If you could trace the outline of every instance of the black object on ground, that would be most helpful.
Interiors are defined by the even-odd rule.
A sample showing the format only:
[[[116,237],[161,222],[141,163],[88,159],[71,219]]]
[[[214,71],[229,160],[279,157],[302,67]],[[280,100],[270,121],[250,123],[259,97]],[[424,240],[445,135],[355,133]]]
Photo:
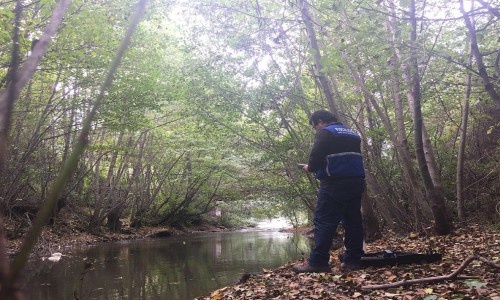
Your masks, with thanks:
[[[424,253],[426,254],[407,252],[385,250],[385,251],[373,253],[365,253],[361,258],[361,267],[376,267],[389,266],[411,264],[424,264],[436,262],[441,261],[443,255],[439,253]],[[339,258],[342,263],[343,259],[341,254]]]

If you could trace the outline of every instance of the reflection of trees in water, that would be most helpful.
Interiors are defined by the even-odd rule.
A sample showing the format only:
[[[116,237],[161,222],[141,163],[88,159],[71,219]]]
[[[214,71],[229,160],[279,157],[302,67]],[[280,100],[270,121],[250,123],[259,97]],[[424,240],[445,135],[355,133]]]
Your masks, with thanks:
[[[94,261],[92,270],[86,273],[82,287],[78,294],[84,299],[190,299],[207,293],[212,290],[235,282],[244,272],[253,273],[261,272],[262,268],[272,268],[298,258],[301,254],[297,247],[306,248],[305,239],[296,241],[281,234],[246,232],[226,232],[203,235],[139,241],[103,245],[63,258],[59,264],[46,269],[40,267],[37,272],[41,275],[29,279],[29,284],[33,296],[29,299],[73,299],[73,293],[80,285],[79,279],[84,267],[84,258],[88,257]],[[52,286],[39,286],[44,282],[50,283]]]
[[[249,263],[254,262],[272,264],[276,262],[282,263],[286,262],[289,257],[293,257],[298,253],[307,252],[308,247],[304,242],[304,238],[300,239],[300,243],[292,238],[289,238],[284,235],[275,236],[271,234],[266,235],[266,233],[254,233],[253,235],[247,236],[237,236],[231,239],[231,241],[223,244],[222,255],[225,262],[235,262],[243,260]]]

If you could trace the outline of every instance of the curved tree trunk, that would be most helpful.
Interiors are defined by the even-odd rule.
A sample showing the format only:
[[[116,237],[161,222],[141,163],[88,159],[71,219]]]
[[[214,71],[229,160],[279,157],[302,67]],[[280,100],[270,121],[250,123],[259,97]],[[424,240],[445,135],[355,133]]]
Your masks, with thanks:
[[[481,78],[484,88],[497,107],[498,109],[500,106],[500,96],[494,87],[490,79],[488,74],[487,69],[483,61],[483,56],[479,49],[476,32],[476,29],[473,22],[470,18],[468,13],[464,10],[463,0],[460,0],[460,10],[462,14],[466,27],[468,31],[468,36],[470,40],[470,50],[475,59],[478,70],[479,75]]]

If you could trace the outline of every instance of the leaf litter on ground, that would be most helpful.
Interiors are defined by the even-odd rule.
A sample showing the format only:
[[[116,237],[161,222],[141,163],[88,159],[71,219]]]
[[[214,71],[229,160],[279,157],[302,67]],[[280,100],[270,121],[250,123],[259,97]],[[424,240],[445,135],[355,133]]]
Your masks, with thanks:
[[[328,274],[320,273],[296,274],[291,270],[292,266],[301,261],[291,262],[274,270],[264,270],[258,274],[252,274],[245,282],[216,290],[205,296],[196,299],[201,300],[246,299],[388,299],[418,300],[445,299],[487,299],[500,300],[500,276],[498,269],[479,261],[474,261],[468,265],[460,275],[474,277],[474,279],[462,279],[450,280],[434,283],[425,283],[386,289],[369,290],[362,288],[371,285],[383,284],[409,280],[448,275],[452,273],[471,255],[478,255],[498,265],[500,261],[500,231],[483,226],[474,225],[466,228],[457,228],[453,234],[445,236],[421,235],[403,236],[389,232],[381,239],[367,245],[367,252],[372,253],[386,250],[423,253],[441,253],[444,258],[440,262],[428,264],[418,264],[378,267],[371,267],[349,272],[342,272],[337,258],[343,249],[331,251],[331,264],[333,272]]]

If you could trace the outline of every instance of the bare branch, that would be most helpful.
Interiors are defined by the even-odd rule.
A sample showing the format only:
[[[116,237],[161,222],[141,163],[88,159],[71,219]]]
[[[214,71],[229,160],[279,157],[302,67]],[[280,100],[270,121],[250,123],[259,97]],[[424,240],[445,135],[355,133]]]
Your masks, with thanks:
[[[474,23],[473,23],[471,18],[466,14],[464,7],[463,0],[460,0],[460,10],[463,16],[464,21],[467,29],[469,33],[469,37],[471,45],[471,52],[475,58],[478,71],[479,75],[482,80],[484,88],[492,100],[496,103],[497,107],[500,107],[500,96],[499,94],[490,80],[487,71],[487,69],[484,63],[478,44]]]
[[[498,18],[500,18],[500,14],[499,9],[496,9],[492,7],[491,6],[488,2],[487,4],[484,0],[477,0],[481,5],[487,9],[490,13]]]
[[[466,259],[455,271],[448,275],[439,276],[408,280],[404,280],[388,284],[372,285],[363,286],[362,289],[368,290],[383,289],[393,288],[403,286],[407,286],[416,284],[441,282],[448,280],[456,280],[476,278],[478,277],[462,276],[458,276],[471,262],[475,260],[479,260],[484,263],[494,268],[500,269],[500,265],[488,260],[485,258],[475,255],[473,255]]]
[[[6,131],[9,129],[4,126],[8,125],[8,119],[11,118],[7,114],[6,108],[10,105],[12,105],[18,97],[21,91],[34,74],[39,63],[46,52],[52,39],[63,19],[63,17],[70,3],[70,0],[61,0],[56,8],[55,8],[50,21],[45,29],[43,34],[33,49],[31,54],[22,67],[15,75],[15,80],[11,81],[11,83],[0,95],[0,132]]]

